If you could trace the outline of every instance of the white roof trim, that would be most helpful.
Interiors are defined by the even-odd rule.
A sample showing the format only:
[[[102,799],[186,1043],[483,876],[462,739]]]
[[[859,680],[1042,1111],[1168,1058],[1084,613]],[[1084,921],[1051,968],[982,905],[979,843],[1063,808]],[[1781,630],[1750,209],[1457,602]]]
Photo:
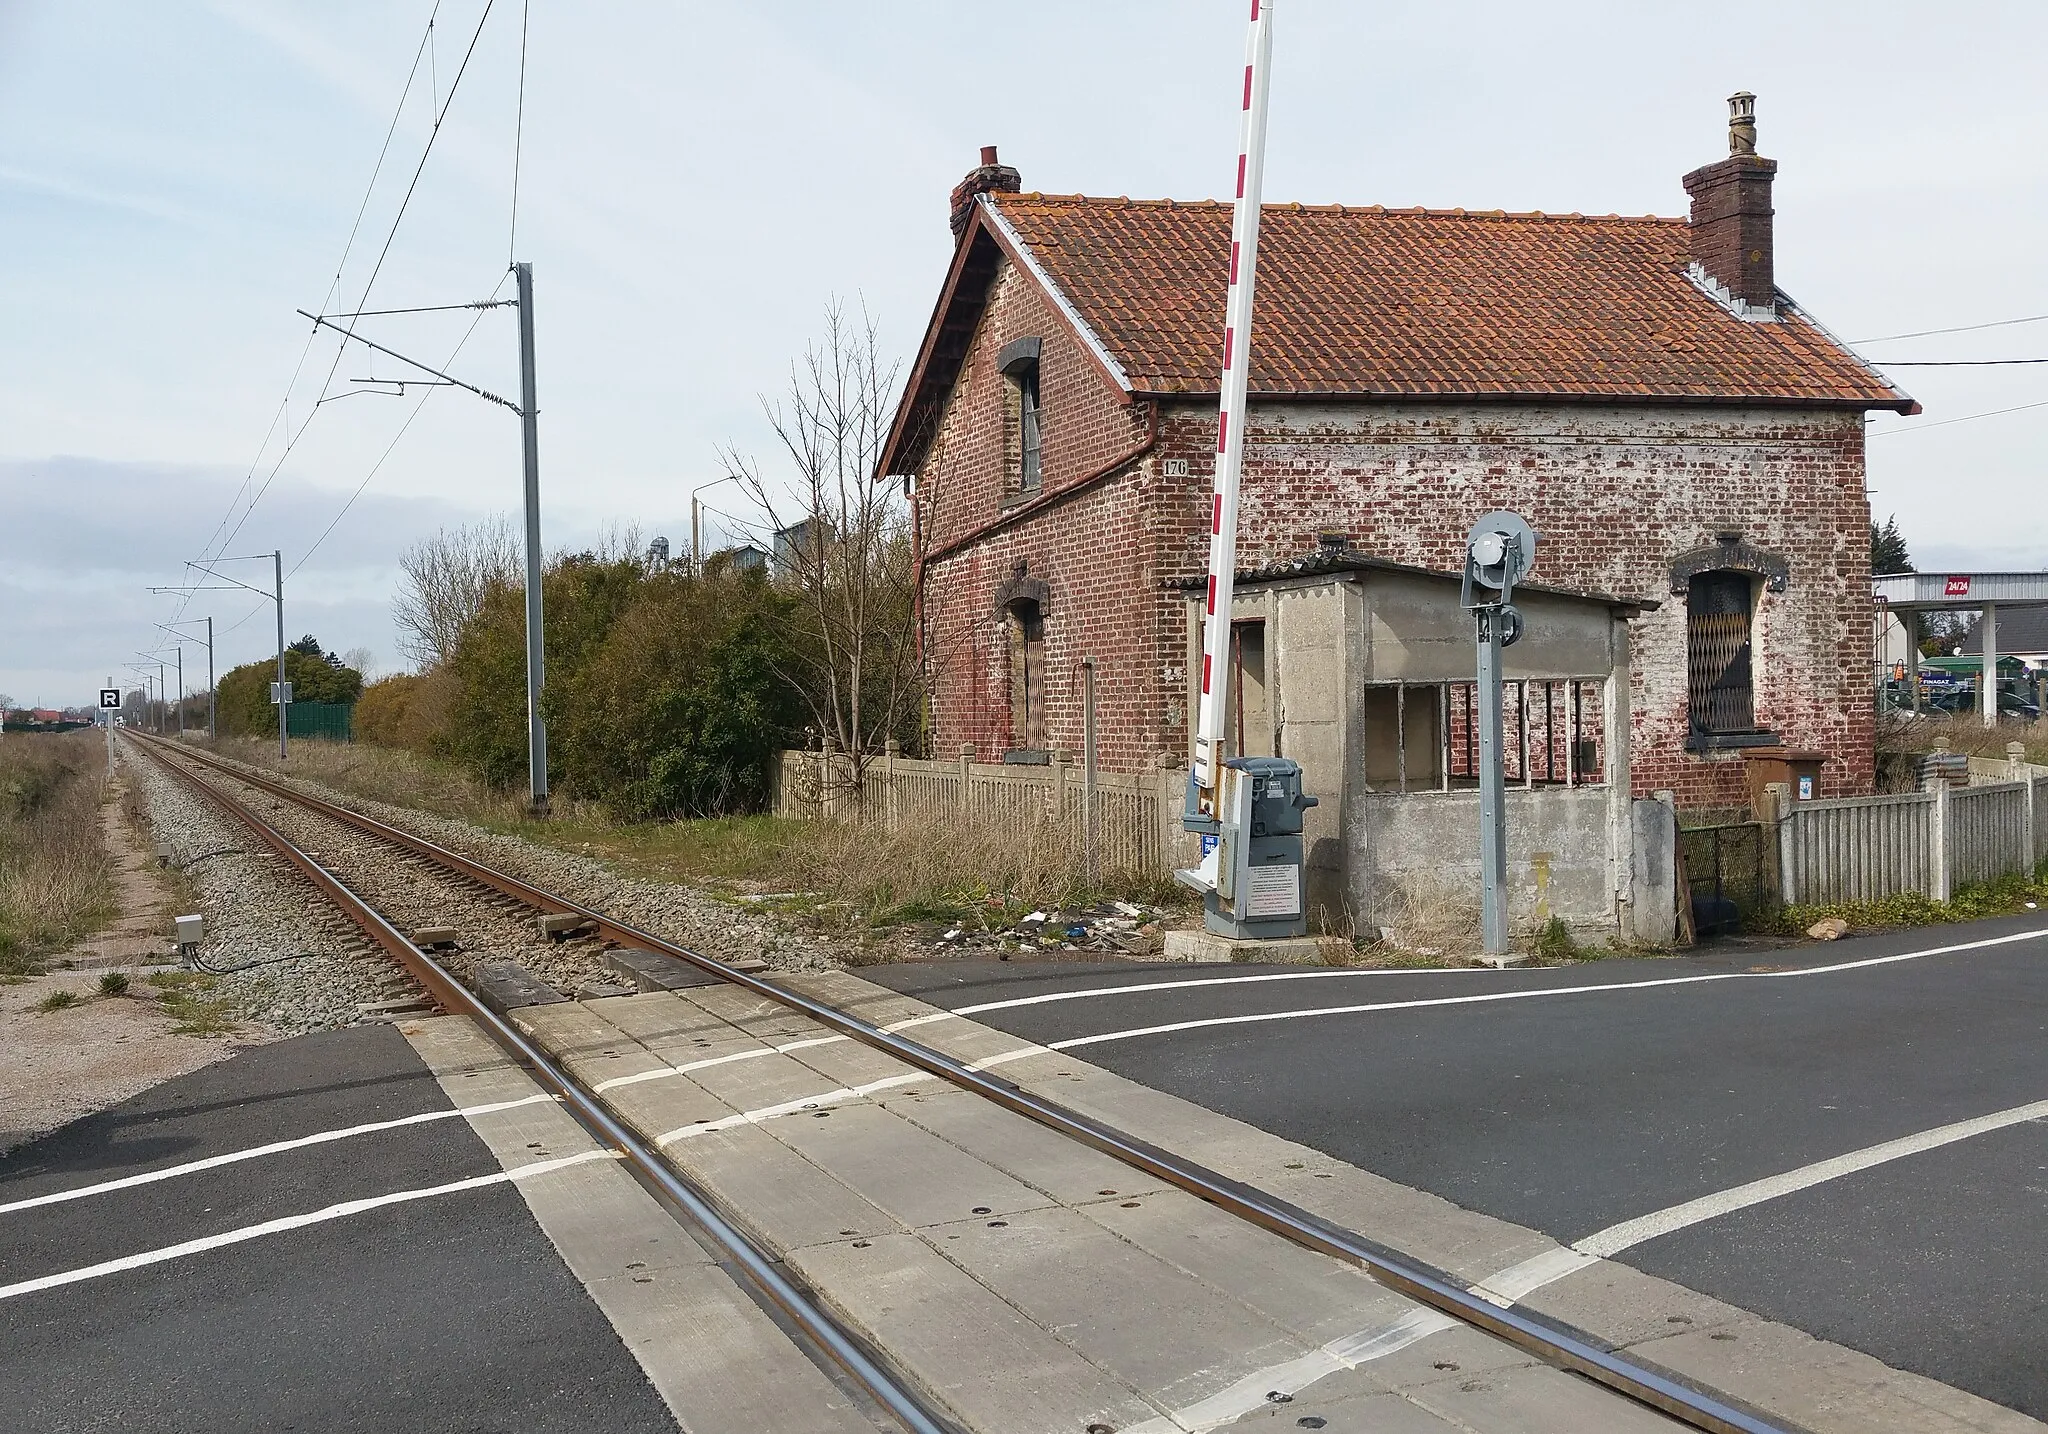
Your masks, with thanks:
[[[1710,275],[1698,261],[1692,261],[1686,270],[1687,276],[1694,285],[1736,317],[1746,322],[1761,323],[1776,322],[1778,317],[1775,306],[1754,306],[1736,297],[1728,287]]]
[[[1848,354],[1874,378],[1900,397],[1910,402],[1917,402],[1889,376],[1802,306],[1791,296],[1779,289],[1778,298],[1786,308],[1796,313],[1808,324],[1820,332],[1844,352]]]
[[[988,193],[983,193],[976,198],[987,217],[1006,239],[1012,251],[1080,337],[1083,343],[1112,376],[1123,392],[1133,392],[1133,386],[1125,370],[1110,353],[1098,335],[1082,318],[1064,293],[1039,264],[1035,255],[1005,218]]]

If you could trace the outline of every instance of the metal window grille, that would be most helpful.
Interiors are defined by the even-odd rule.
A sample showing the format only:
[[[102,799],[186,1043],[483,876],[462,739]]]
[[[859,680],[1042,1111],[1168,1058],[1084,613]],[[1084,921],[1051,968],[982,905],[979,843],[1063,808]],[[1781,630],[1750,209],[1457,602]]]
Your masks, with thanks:
[[[1512,680],[1502,684],[1504,779],[1525,787],[1599,785],[1606,781],[1603,680],[1590,678]],[[1446,789],[1476,786],[1478,779],[1477,682],[1445,684],[1440,690],[1441,786]]]
[[[1687,615],[1690,724],[1697,733],[1742,733],[1755,729],[1752,671],[1752,585],[1747,573],[1711,572],[1689,579]]]

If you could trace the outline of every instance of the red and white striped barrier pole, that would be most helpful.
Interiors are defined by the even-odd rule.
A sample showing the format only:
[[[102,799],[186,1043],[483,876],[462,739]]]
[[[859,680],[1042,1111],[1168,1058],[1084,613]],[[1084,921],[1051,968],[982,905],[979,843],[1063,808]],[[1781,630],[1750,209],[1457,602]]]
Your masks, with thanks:
[[[1193,756],[1191,816],[1214,817],[1225,739],[1230,681],[1230,633],[1242,460],[1246,431],[1248,359],[1253,312],[1270,68],[1272,0],[1250,0],[1250,20],[1241,99],[1241,141],[1236,170],[1236,192],[1231,241],[1219,417],[1219,434],[1211,509],[1211,529],[1197,738]]]

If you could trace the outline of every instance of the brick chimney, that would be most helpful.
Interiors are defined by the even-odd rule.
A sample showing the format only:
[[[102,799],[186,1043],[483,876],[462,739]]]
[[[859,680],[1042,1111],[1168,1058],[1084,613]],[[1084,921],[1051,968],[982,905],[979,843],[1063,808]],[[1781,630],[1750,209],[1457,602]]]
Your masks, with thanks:
[[[1022,178],[1017,170],[998,162],[996,145],[981,147],[979,165],[968,173],[952,191],[950,199],[950,226],[957,243],[967,228],[975,197],[985,192],[1020,192]]]
[[[1733,297],[1757,309],[1774,305],[1773,222],[1772,191],[1777,163],[1756,154],[1755,95],[1745,91],[1729,97],[1729,157],[1686,174],[1683,183],[1691,199],[1690,231],[1692,256],[1710,278],[1724,286]]]

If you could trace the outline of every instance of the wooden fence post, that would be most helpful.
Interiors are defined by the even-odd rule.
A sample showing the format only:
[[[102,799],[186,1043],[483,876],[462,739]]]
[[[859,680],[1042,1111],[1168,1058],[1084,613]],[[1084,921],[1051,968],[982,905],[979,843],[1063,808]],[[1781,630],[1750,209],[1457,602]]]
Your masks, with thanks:
[[[901,748],[897,739],[890,738],[885,741],[882,769],[884,786],[883,801],[883,816],[885,829],[893,833],[897,827],[896,764]]]
[[[1789,783],[1771,783],[1766,785],[1768,813],[1776,836],[1779,860],[1780,901],[1787,907],[1797,904],[1797,881],[1799,866],[1795,845],[1800,840],[1801,830]]]

